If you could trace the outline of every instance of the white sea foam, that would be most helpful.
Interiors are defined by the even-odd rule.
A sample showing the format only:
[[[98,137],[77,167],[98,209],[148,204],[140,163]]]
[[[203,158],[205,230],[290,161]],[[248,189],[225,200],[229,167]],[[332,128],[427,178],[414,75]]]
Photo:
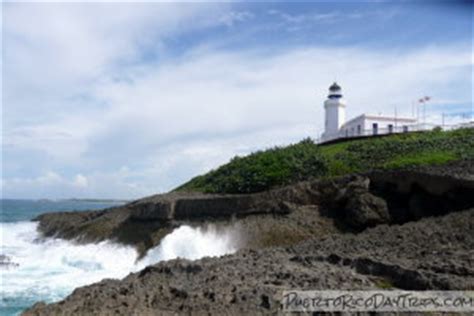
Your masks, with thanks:
[[[38,300],[53,301],[58,300],[71,293],[74,288],[99,281],[105,278],[122,278],[131,272],[137,271],[150,264],[179,257],[190,259],[196,259],[206,256],[218,256],[234,252],[236,248],[234,243],[235,237],[230,231],[218,231],[214,229],[204,229],[181,226],[165,237],[160,245],[150,250],[142,260],[136,262],[137,254],[134,248],[107,242],[81,245],[68,241],[52,238],[40,241],[36,228],[38,224],[31,222],[19,222],[15,223],[0,223],[1,232],[0,241],[2,248],[0,253],[9,256],[12,263],[18,263],[16,267],[0,269],[1,285],[0,293],[2,298],[1,308],[14,304],[18,306],[27,305]]]
[[[9,298],[13,300],[26,300],[38,298],[48,301],[59,299],[71,292],[75,287],[95,282],[105,278],[120,278],[125,276],[133,269],[136,258],[136,252],[132,247],[119,246],[109,242],[103,242],[95,244],[79,245],[59,239],[48,239],[44,241],[39,241],[35,223],[27,222],[20,222],[16,223],[1,223],[2,232],[1,236],[2,254],[6,255],[19,266],[1,270],[2,284],[1,290],[2,298]]]
[[[146,256],[138,263],[141,265],[148,265],[159,261],[172,259],[180,257],[193,260],[208,256],[220,256],[231,253],[236,252],[236,242],[237,240],[235,231],[231,230],[219,231],[215,228],[211,226],[204,228],[193,228],[189,226],[181,226],[165,237],[159,246],[149,250]]]

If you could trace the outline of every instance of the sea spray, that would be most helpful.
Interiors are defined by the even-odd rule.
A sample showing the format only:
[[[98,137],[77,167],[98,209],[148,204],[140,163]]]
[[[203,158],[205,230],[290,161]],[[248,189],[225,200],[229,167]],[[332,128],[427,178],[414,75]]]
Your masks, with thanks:
[[[10,315],[16,313],[38,301],[52,302],[62,299],[73,291],[77,287],[97,282],[105,278],[122,278],[131,272],[138,271],[151,264],[179,257],[189,259],[198,259],[205,256],[219,256],[237,251],[236,229],[218,229],[211,225],[204,228],[195,228],[188,226],[180,226],[163,238],[162,242],[157,247],[150,249],[145,257],[137,263],[137,252],[133,247],[121,245],[106,241],[93,244],[79,244],[69,241],[53,238],[41,239],[37,231],[37,223],[31,222],[16,222],[14,223],[0,223],[0,241],[2,249],[0,254],[7,256],[17,267],[0,269],[1,283],[0,293],[1,297],[0,314]]]
[[[2,254],[8,256],[13,263],[17,264],[15,268],[1,269],[2,284],[0,292],[2,298],[1,307],[8,306],[10,310],[30,305],[36,301],[41,300],[49,302],[58,300],[69,294],[76,287],[96,282],[106,278],[121,278],[127,275],[134,267],[137,253],[134,248],[115,244],[108,242],[102,242],[95,244],[78,245],[65,240],[50,238],[40,241],[36,230],[37,224],[32,222],[18,222],[14,223],[1,223],[1,236]]]
[[[168,260],[176,258],[183,258],[193,260],[208,256],[220,256],[235,252],[237,248],[238,235],[236,230],[232,228],[217,229],[214,225],[209,225],[203,228],[195,228],[185,225],[176,229],[171,233],[164,237],[159,246],[149,250],[144,258],[139,263],[142,267],[151,264],[164,260]]]

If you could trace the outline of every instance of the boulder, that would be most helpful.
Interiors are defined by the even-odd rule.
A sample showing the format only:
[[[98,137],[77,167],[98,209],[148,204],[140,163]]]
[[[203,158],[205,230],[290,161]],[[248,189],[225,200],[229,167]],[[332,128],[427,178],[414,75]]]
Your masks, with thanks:
[[[385,200],[368,192],[359,194],[355,194],[349,197],[345,207],[345,223],[357,229],[362,229],[380,224],[390,223],[390,213],[387,204]]]

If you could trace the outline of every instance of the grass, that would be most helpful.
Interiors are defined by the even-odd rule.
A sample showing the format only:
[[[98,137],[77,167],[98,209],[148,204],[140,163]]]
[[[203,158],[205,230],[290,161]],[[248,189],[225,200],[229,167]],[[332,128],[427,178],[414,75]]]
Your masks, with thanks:
[[[453,161],[457,159],[457,157],[454,153],[450,152],[443,151],[439,152],[433,151],[429,151],[427,152],[423,152],[395,158],[385,164],[384,167],[388,169],[396,169],[413,166],[428,165],[438,165]]]
[[[420,133],[397,134],[385,137],[361,139],[334,144],[319,146],[307,138],[299,143],[284,147],[277,147],[253,153],[245,157],[235,157],[228,163],[206,174],[194,178],[176,189],[178,191],[197,191],[211,193],[247,193],[258,192],[275,187],[311,179],[338,176],[356,172],[363,172],[375,169],[396,169],[417,166],[442,164],[451,161],[465,159],[474,159],[474,128],[444,132],[439,130],[435,131]]]

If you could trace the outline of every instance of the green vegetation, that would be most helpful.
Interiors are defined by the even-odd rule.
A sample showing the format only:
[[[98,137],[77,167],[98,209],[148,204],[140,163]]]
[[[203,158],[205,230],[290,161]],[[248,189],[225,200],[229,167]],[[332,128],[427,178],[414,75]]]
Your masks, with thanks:
[[[377,288],[389,290],[390,289],[394,289],[395,287],[390,279],[379,278],[374,280],[374,283]]]
[[[318,147],[311,140],[307,139],[295,145],[282,148],[274,148],[269,150],[256,152],[246,157],[235,157],[227,164],[205,175],[197,177],[181,187],[177,190],[185,190],[211,192],[242,193],[257,192],[276,186],[295,182],[327,174],[327,165]]]
[[[453,131],[445,132],[438,130],[428,132],[390,135],[385,137],[354,140],[336,144],[319,146],[308,139],[286,147],[279,147],[253,153],[245,157],[235,157],[228,163],[206,174],[194,178],[175,190],[182,191],[198,191],[210,193],[243,193],[258,192],[274,187],[316,178],[337,176],[355,172],[362,172],[375,169],[395,169],[413,166],[440,164],[459,159],[474,159],[474,129],[461,129]]]

